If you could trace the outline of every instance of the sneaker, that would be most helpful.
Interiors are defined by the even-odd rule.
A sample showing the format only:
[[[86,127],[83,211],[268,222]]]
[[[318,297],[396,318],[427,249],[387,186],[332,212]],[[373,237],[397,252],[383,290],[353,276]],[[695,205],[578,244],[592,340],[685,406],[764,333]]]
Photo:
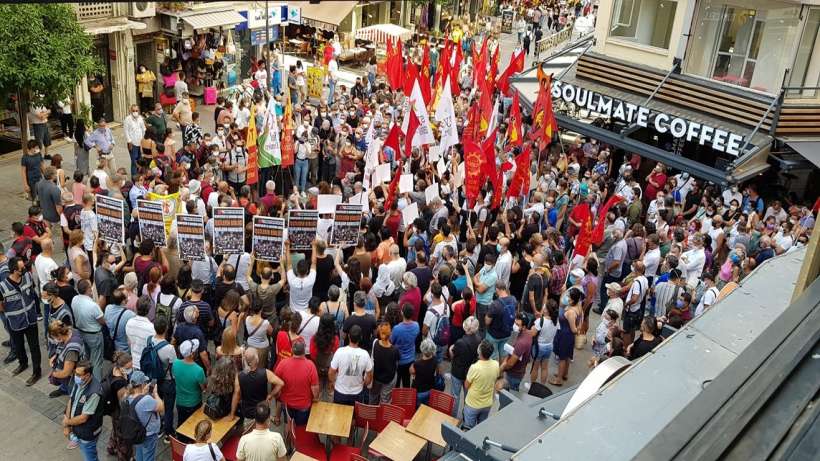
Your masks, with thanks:
[[[37,320],[38,322],[42,322],[44,318],[42,314],[38,314]]]
[[[170,436],[168,435],[164,435],[162,438],[162,442],[167,445],[168,444],[170,444]]]
[[[64,395],[62,391],[58,388],[49,393],[49,398],[57,398]]]
[[[10,340],[6,340],[1,343],[0,344],[1,345],[5,347],[11,347],[11,345]]]

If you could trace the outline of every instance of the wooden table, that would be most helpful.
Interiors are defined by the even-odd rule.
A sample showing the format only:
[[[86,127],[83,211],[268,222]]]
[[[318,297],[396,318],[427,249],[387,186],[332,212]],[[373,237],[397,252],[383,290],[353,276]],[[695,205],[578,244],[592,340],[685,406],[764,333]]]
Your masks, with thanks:
[[[299,452],[293,452],[295,453],[291,456],[290,461],[319,461],[312,457],[303,454]]]
[[[313,433],[341,437],[348,437],[351,429],[354,410],[354,406],[342,405],[325,402],[314,402],[311,408],[309,419],[307,425],[306,430]]]
[[[434,409],[426,405],[421,405],[417,410],[407,427],[407,431],[435,444],[441,447],[445,447],[446,443],[441,434],[441,427],[444,422],[448,422],[454,425],[458,425],[458,419]]]
[[[239,418],[235,416],[227,416],[218,420],[214,420],[205,415],[203,407],[201,407],[182,424],[177,428],[177,432],[192,440],[195,440],[195,429],[197,424],[204,419],[211,421],[212,425],[211,435],[207,443],[217,443],[222,441],[222,440],[238,422]]]
[[[391,421],[385,429],[370,443],[369,448],[394,461],[412,461],[425,445],[426,441],[422,438],[408,432],[400,425]]]

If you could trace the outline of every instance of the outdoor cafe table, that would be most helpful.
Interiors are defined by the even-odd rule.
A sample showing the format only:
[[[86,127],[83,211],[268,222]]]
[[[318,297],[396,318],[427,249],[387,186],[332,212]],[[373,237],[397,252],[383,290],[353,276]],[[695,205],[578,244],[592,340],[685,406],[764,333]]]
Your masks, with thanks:
[[[311,408],[309,419],[307,425],[307,431],[318,434],[341,437],[348,437],[351,429],[354,409],[354,406],[342,405],[325,402],[314,402]]]
[[[441,432],[441,427],[444,422],[448,422],[454,425],[458,425],[458,419],[425,405],[421,405],[417,410],[413,417],[407,426],[407,431],[435,444],[441,447],[445,447],[446,443],[443,438]]]
[[[299,452],[294,452],[292,456],[290,457],[290,461],[319,461],[314,458],[303,454]]]
[[[369,445],[369,449],[379,453],[381,455],[395,461],[412,461],[425,445],[425,440],[405,430],[405,428],[395,422],[391,421]]]
[[[212,424],[211,435],[207,443],[216,443],[221,442],[223,438],[227,435],[240,419],[235,416],[229,416],[216,420],[210,418],[204,412],[203,407],[201,407],[182,424],[177,428],[177,432],[192,440],[195,440],[195,429],[197,424],[202,420],[209,420]]]

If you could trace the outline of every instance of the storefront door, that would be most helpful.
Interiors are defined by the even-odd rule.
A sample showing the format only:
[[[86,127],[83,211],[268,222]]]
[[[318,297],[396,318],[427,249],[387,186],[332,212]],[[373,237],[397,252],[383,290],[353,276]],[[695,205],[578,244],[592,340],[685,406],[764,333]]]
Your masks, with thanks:
[[[98,59],[101,64],[101,68],[98,73],[89,77],[89,91],[91,102],[91,110],[93,121],[96,123],[99,119],[104,117],[108,121],[113,121],[113,105],[111,83],[110,50],[108,44],[108,35],[103,35],[100,39],[95,41],[95,49]]]
[[[716,57],[712,78],[720,79],[729,83],[748,87],[754,74],[762,34],[765,22],[759,19],[755,9],[742,9],[726,6],[724,10],[723,27],[720,36],[720,43]]]

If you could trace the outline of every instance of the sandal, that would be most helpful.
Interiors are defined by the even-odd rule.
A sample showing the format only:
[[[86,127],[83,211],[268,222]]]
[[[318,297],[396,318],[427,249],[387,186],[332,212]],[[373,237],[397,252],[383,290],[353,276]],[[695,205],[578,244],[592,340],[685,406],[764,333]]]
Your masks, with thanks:
[[[551,385],[558,386],[562,386],[563,384],[563,382],[555,380],[555,378],[550,378],[547,382]]]

